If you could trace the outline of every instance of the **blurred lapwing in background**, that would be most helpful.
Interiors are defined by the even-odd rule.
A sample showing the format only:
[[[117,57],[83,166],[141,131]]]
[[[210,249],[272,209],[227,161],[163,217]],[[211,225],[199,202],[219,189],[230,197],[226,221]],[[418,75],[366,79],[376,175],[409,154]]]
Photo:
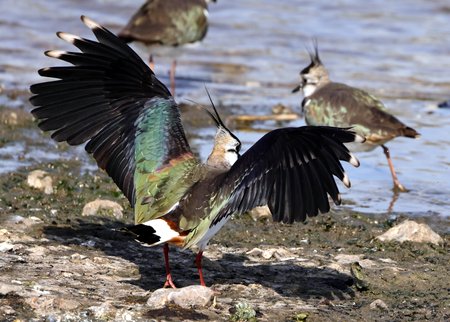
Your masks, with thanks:
[[[302,108],[307,125],[349,127],[365,138],[365,143],[360,147],[364,150],[369,151],[381,145],[387,159],[394,185],[394,191],[408,191],[399,181],[391,159],[389,150],[384,143],[400,136],[415,138],[420,136],[417,131],[407,126],[387,111],[383,103],[375,97],[363,90],[340,83],[336,83],[331,81],[327,70],[319,57],[317,42],[314,42],[314,52],[309,52],[311,61],[309,65],[300,72],[300,84],[292,92],[302,90],[304,97],[302,104]]]
[[[138,41],[152,47],[150,51],[156,51],[158,47],[162,46],[164,55],[173,56],[170,72],[171,92],[175,96],[175,77],[176,61],[175,57],[180,54],[180,46],[200,41],[205,37],[208,27],[208,6],[209,0],[147,0],[132,17],[127,24],[119,34],[120,38],[127,42]],[[150,59],[152,71],[154,68],[152,54]],[[171,49],[167,50],[167,47],[178,47]]]

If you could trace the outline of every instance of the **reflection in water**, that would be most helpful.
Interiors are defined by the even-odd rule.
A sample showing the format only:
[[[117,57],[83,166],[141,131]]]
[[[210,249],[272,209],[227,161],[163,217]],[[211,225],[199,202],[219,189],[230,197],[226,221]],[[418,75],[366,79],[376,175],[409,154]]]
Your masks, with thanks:
[[[177,100],[182,101],[188,98],[203,104],[209,104],[204,89],[205,82],[225,114],[270,115],[272,106],[282,103],[299,114],[301,97],[290,92],[297,82],[299,69],[309,61],[303,46],[314,36],[319,40],[322,55],[335,80],[365,89],[382,99],[392,113],[422,134],[421,140],[396,139],[388,146],[395,152],[392,156],[402,181],[411,191],[397,196],[391,202],[391,179],[383,156],[378,152],[357,153],[362,165],[359,169],[347,169],[352,180],[352,190],[343,189],[343,198],[352,202],[352,208],[360,211],[385,213],[387,207],[396,212],[403,212],[413,215],[433,214],[448,216],[450,188],[450,113],[448,109],[437,109],[436,104],[449,98],[450,84],[448,72],[450,68],[450,33],[448,28],[449,12],[443,9],[447,6],[447,0],[425,1],[384,1],[382,6],[368,6],[365,2],[356,0],[299,2],[295,0],[278,1],[270,0],[219,1],[210,8],[210,27],[207,38],[200,44],[186,48],[177,65]],[[90,1],[62,0],[1,0],[0,5],[2,15],[0,33],[0,81],[5,90],[19,89],[26,90],[30,84],[41,80],[35,70],[56,63],[45,57],[43,51],[49,49],[66,49],[70,47],[55,37],[55,31],[64,31],[87,36],[90,32],[79,23],[79,15],[85,14],[115,31],[119,31],[139,5],[135,0],[96,0]],[[191,142],[204,158],[211,147],[213,127],[196,128],[195,139]],[[246,147],[254,143],[264,133],[236,131]],[[156,67],[158,76],[167,84],[170,59],[161,59]],[[48,153],[62,153],[45,137],[40,134],[38,149],[46,148]],[[273,121],[260,121],[253,124],[253,128],[270,130],[280,125]],[[149,57],[146,48],[133,44],[143,58]],[[298,126],[304,124],[303,120],[295,120],[282,126]],[[23,141],[23,148],[28,151],[34,150]],[[3,103],[10,105],[16,104],[13,98]],[[77,152],[64,152],[65,158]],[[9,168],[11,163],[0,162],[0,168],[6,164]],[[26,158],[22,162],[37,162]],[[81,153],[82,160],[89,160]]]

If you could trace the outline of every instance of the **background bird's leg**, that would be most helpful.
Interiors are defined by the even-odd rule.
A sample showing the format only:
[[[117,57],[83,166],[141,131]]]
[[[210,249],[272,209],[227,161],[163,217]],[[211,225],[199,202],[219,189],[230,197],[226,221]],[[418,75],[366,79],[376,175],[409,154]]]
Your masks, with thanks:
[[[202,270],[202,257],[203,251],[200,250],[197,255],[195,261],[196,267],[197,265],[200,280],[200,284],[203,286],[207,286],[206,285],[204,281]]]
[[[149,59],[149,66],[152,71],[155,72],[154,67],[155,69],[154,59],[152,54],[150,54]]]
[[[165,264],[166,274],[166,280],[163,287],[165,288],[168,287],[176,288],[176,286],[174,285],[170,271],[169,260],[169,247],[167,243],[165,243],[163,248]]]
[[[391,159],[389,150],[385,145],[381,145],[381,146],[383,149],[384,153],[386,156],[388,163],[392,176],[394,184],[394,191],[406,192],[408,191],[399,181],[397,176]]]
[[[172,62],[171,68],[169,74],[170,79],[171,91],[172,96],[175,96],[175,73],[176,65],[176,61],[175,58]]]

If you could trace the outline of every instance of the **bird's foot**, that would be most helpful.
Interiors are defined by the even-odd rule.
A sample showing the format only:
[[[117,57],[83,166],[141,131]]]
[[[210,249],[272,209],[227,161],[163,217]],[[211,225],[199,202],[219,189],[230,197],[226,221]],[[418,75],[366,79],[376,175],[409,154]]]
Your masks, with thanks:
[[[393,189],[394,193],[405,192],[409,192],[410,190],[405,187],[400,183],[398,182],[394,182],[394,186]]]
[[[174,289],[176,289],[177,288],[174,283],[170,274],[169,274],[166,276],[166,280],[164,284],[163,288],[166,288],[170,287]]]

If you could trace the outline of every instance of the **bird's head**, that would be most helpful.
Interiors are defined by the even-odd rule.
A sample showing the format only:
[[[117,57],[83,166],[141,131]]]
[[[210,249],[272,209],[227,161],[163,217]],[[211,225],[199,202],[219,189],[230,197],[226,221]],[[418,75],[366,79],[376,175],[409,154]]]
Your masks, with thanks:
[[[241,143],[239,139],[227,128],[221,119],[213,102],[208,91],[207,92],[209,97],[213,108],[213,113],[209,110],[205,108],[205,110],[217,126],[217,129],[214,141],[214,146],[212,151],[207,160],[207,165],[217,168],[221,168],[228,169],[236,162],[240,155],[239,154],[241,147]]]
[[[328,72],[323,64],[320,59],[318,50],[318,46],[317,41],[314,41],[314,51],[309,51],[309,55],[311,60],[310,64],[306,67],[300,72],[300,84],[292,91],[295,92],[302,90],[305,97],[312,95],[319,87],[329,82],[329,76]]]

